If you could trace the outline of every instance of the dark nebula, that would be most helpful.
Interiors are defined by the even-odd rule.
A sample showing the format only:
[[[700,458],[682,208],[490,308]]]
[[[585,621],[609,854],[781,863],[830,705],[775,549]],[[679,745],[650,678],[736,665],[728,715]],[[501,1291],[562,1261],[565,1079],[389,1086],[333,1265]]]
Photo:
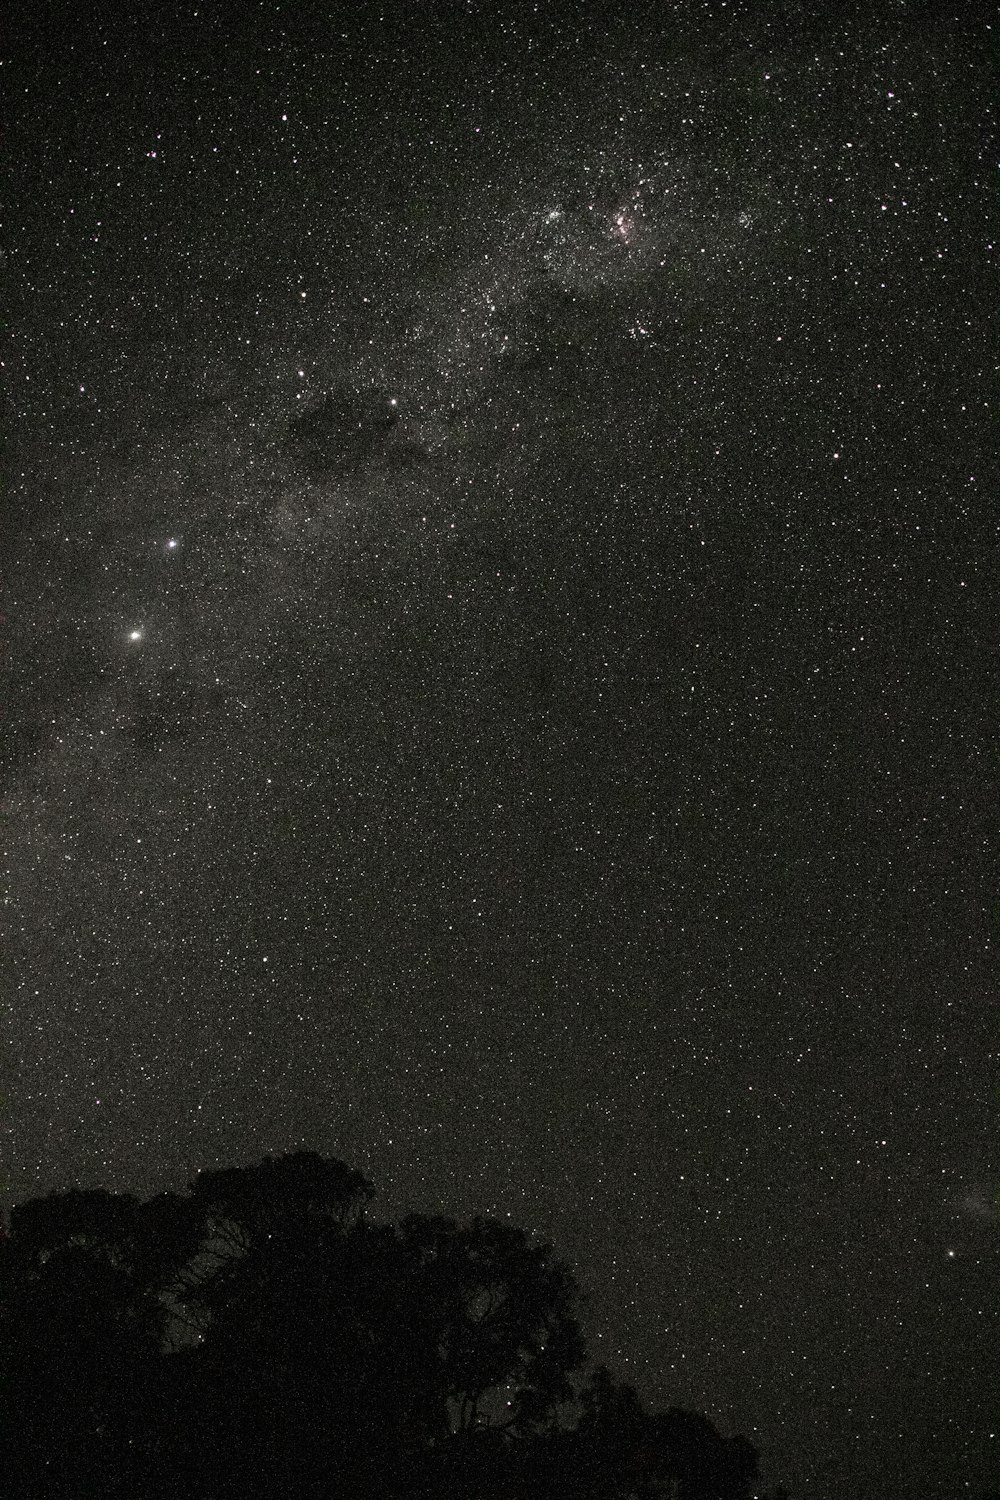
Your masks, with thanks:
[[[997,1244],[996,1038],[989,1007],[995,775],[989,662],[993,188],[987,27],[977,6],[422,4],[267,3],[250,7],[10,6],[0,34],[4,117],[0,707],[2,1101],[4,1207],[71,1184],[148,1195],[211,1169],[304,1149],[350,1163],[374,1182],[381,1214],[489,1215],[549,1239],[586,1288],[589,1348],[652,1403],[687,1407],[750,1439],[797,1500],[951,1500],[992,1482]]]

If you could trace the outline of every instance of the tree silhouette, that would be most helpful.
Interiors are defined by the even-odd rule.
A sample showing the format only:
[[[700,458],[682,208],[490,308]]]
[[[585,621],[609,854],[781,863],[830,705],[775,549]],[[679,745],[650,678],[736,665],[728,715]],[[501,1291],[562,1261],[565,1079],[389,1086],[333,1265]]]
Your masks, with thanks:
[[[12,1210],[10,1236],[0,1244],[0,1416],[10,1472],[29,1494],[44,1475],[46,1494],[85,1494],[88,1474],[108,1474],[105,1494],[128,1493],[138,1432],[146,1426],[168,1313],[159,1295],[164,1284],[195,1242],[183,1215],[162,1199],[146,1204],[100,1191],[73,1191],[37,1200]],[[53,1415],[58,1413],[59,1441],[53,1442]]]
[[[699,1414],[672,1407],[668,1412],[654,1415],[649,1422],[649,1441],[654,1472],[673,1481],[676,1500],[750,1500],[754,1482],[759,1476],[757,1456],[751,1444],[741,1437],[723,1439],[708,1419]]]
[[[448,1402],[449,1427],[455,1432],[496,1424],[514,1431],[534,1430],[551,1418],[556,1407],[572,1398],[569,1374],[584,1362],[584,1346],[575,1315],[576,1288],[566,1268],[551,1260],[551,1247],[531,1247],[522,1230],[477,1218],[465,1229],[450,1220],[412,1215],[401,1225],[401,1240],[414,1304],[432,1325],[426,1331],[437,1346],[438,1383]]]
[[[743,1438],[723,1439],[705,1418],[677,1409],[649,1416],[633,1390],[599,1367],[576,1395],[572,1379],[585,1361],[573,1278],[546,1247],[508,1224],[411,1215],[395,1227],[366,1221],[373,1189],[361,1173],[312,1152],[201,1173],[186,1194],[162,1194],[146,1202],[101,1191],[53,1194],[14,1209],[8,1238],[0,1240],[0,1440],[9,1500],[137,1496],[223,1500],[227,1497],[478,1497],[508,1500],[646,1500],[748,1500],[757,1454]]]

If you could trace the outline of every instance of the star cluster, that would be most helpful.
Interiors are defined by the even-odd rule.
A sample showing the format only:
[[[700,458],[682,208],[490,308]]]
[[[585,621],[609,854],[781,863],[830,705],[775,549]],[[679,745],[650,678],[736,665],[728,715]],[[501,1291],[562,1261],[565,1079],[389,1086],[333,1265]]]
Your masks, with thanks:
[[[986,703],[989,199],[978,22],[925,23],[905,3],[866,23],[744,6],[525,10],[468,3],[407,9],[269,4],[230,20],[189,11],[46,30],[45,7],[23,12],[3,42],[12,187],[0,239],[9,315],[2,365],[5,430],[0,597],[4,1189],[9,1202],[76,1182],[148,1193],[205,1167],[304,1148],[342,1157],[375,1180],[383,1209],[497,1214],[551,1238],[586,1286],[591,1349],[652,1401],[692,1406],[753,1440],[796,1497],[942,1498],[988,1482],[991,1442],[985,1390],[997,1240],[995,1133],[989,1121]]]

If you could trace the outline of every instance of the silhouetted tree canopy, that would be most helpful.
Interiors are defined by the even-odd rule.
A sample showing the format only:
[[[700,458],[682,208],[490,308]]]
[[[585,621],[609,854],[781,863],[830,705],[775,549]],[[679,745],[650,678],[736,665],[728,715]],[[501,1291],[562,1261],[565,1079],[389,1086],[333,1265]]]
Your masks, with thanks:
[[[245,1167],[201,1172],[185,1194],[164,1193],[145,1202],[99,1190],[55,1193],[13,1209],[9,1236],[0,1240],[0,1421],[5,1497],[201,1497],[470,1496],[611,1500],[659,1496],[680,1500],[749,1500],[757,1473],[756,1453],[744,1438],[723,1439],[705,1417],[677,1409],[649,1415],[634,1390],[601,1366],[581,1382],[586,1355],[577,1317],[578,1290],[568,1268],[510,1224],[410,1215],[397,1226],[368,1223],[372,1185],[345,1164],[303,1152]]]

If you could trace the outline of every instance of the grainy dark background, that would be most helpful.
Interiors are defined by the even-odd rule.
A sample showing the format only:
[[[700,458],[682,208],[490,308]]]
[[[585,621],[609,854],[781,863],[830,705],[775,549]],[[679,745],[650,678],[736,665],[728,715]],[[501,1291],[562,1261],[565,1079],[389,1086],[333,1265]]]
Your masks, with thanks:
[[[591,1349],[652,1403],[691,1405],[760,1446],[768,1475],[804,1499],[951,1500],[991,1478],[987,1354],[996,1335],[997,1166],[989,975],[988,551],[991,184],[990,37],[977,7],[748,5],[269,4],[8,7],[0,41],[4,171],[0,596],[4,1192],[9,1204],[70,1183],[150,1192],[210,1167],[305,1147],[343,1158],[374,1178],[382,1211],[491,1212],[551,1238],[585,1283]]]

